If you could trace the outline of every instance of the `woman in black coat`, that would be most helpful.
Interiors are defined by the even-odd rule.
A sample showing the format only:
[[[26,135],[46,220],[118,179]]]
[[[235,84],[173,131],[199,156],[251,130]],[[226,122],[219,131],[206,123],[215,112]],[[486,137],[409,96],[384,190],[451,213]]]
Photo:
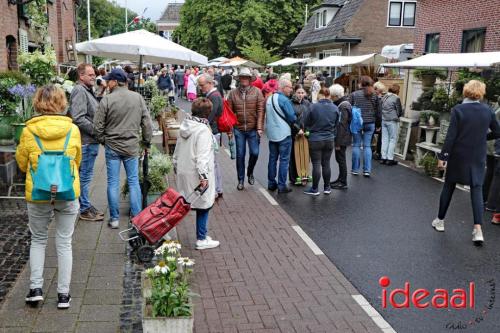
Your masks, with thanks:
[[[482,187],[485,173],[486,151],[486,140],[500,137],[500,127],[493,112],[487,105],[479,103],[485,93],[485,84],[476,80],[471,80],[464,87],[463,94],[465,98],[462,104],[454,107],[451,112],[450,124],[444,144],[439,157],[438,168],[447,169],[444,186],[441,194],[438,217],[432,222],[432,226],[438,231],[444,231],[444,219],[457,183],[470,186],[474,223],[473,235],[472,240],[477,245],[481,245],[484,241],[481,227],[483,218],[483,200]],[[489,135],[488,128],[492,131]]]

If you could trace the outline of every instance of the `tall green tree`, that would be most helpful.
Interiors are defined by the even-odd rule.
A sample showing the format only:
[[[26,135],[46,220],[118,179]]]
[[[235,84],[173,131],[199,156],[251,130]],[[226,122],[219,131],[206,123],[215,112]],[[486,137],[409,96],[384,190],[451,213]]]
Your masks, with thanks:
[[[98,38],[125,32],[125,8],[117,5],[106,0],[90,0],[90,16],[91,34],[92,38]],[[77,11],[78,31],[79,41],[86,41],[88,36],[87,17],[87,9],[86,2],[82,2]],[[129,23],[138,14],[128,9],[128,15]]]
[[[274,50],[274,54],[285,54],[288,47],[298,33],[303,28],[306,2],[311,6],[321,2],[320,0],[268,0],[264,1],[256,0],[223,0],[217,1],[195,0],[186,0],[181,10],[181,19],[180,26],[174,31],[174,38],[179,40],[181,44],[199,52],[211,58],[223,55],[228,56],[241,55],[243,50],[247,46],[260,41],[260,47],[264,50]]]

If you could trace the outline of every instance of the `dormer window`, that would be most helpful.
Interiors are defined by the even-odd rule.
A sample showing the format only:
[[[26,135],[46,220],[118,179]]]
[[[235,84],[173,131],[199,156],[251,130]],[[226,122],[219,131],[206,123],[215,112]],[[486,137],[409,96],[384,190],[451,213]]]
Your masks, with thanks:
[[[325,8],[324,10],[320,10],[316,12],[315,17],[315,29],[319,29],[323,28],[327,26],[327,11]]]

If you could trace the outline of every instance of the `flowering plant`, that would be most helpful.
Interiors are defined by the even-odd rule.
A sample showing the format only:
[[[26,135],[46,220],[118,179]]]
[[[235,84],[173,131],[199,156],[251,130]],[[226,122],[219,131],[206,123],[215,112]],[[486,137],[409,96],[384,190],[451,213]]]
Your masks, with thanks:
[[[55,75],[56,57],[56,53],[52,47],[46,46],[44,52],[37,50],[31,53],[25,52],[19,54],[18,61],[21,71],[30,77],[32,82],[37,86],[42,86],[50,82],[50,81]]]
[[[176,241],[165,241],[162,245],[155,250],[155,254],[161,258],[158,264],[152,268],[147,269],[145,272],[147,276],[151,281],[152,288],[151,297],[146,299],[146,304],[152,305],[152,317],[188,317],[192,315],[192,306],[190,302],[191,293],[189,289],[188,277],[192,272],[191,268],[194,264],[194,260],[189,258],[180,256],[181,244]]]
[[[22,85],[17,83],[16,85],[7,90],[14,96],[14,97],[18,103],[21,102],[23,106],[22,110],[18,115],[19,121],[23,122],[29,119],[33,116],[33,112],[32,97],[35,93],[36,89],[35,85],[31,84]]]

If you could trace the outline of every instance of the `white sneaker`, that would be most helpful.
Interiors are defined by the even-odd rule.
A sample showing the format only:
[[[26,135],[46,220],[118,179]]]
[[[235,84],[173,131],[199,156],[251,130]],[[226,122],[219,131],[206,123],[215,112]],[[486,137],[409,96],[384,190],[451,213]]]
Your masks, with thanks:
[[[212,240],[210,236],[205,236],[207,237],[203,240],[197,240],[196,243],[196,249],[199,250],[209,249],[218,247],[220,244],[220,242],[215,240]]]
[[[483,238],[482,230],[474,228],[472,234],[472,241],[477,245],[482,245],[484,241],[484,236]]]
[[[111,227],[113,229],[118,229],[119,227],[119,220],[109,220],[108,223],[109,227]]]
[[[433,226],[435,230],[440,232],[444,232],[444,220],[440,220],[439,218],[435,218],[432,222],[432,228]]]

